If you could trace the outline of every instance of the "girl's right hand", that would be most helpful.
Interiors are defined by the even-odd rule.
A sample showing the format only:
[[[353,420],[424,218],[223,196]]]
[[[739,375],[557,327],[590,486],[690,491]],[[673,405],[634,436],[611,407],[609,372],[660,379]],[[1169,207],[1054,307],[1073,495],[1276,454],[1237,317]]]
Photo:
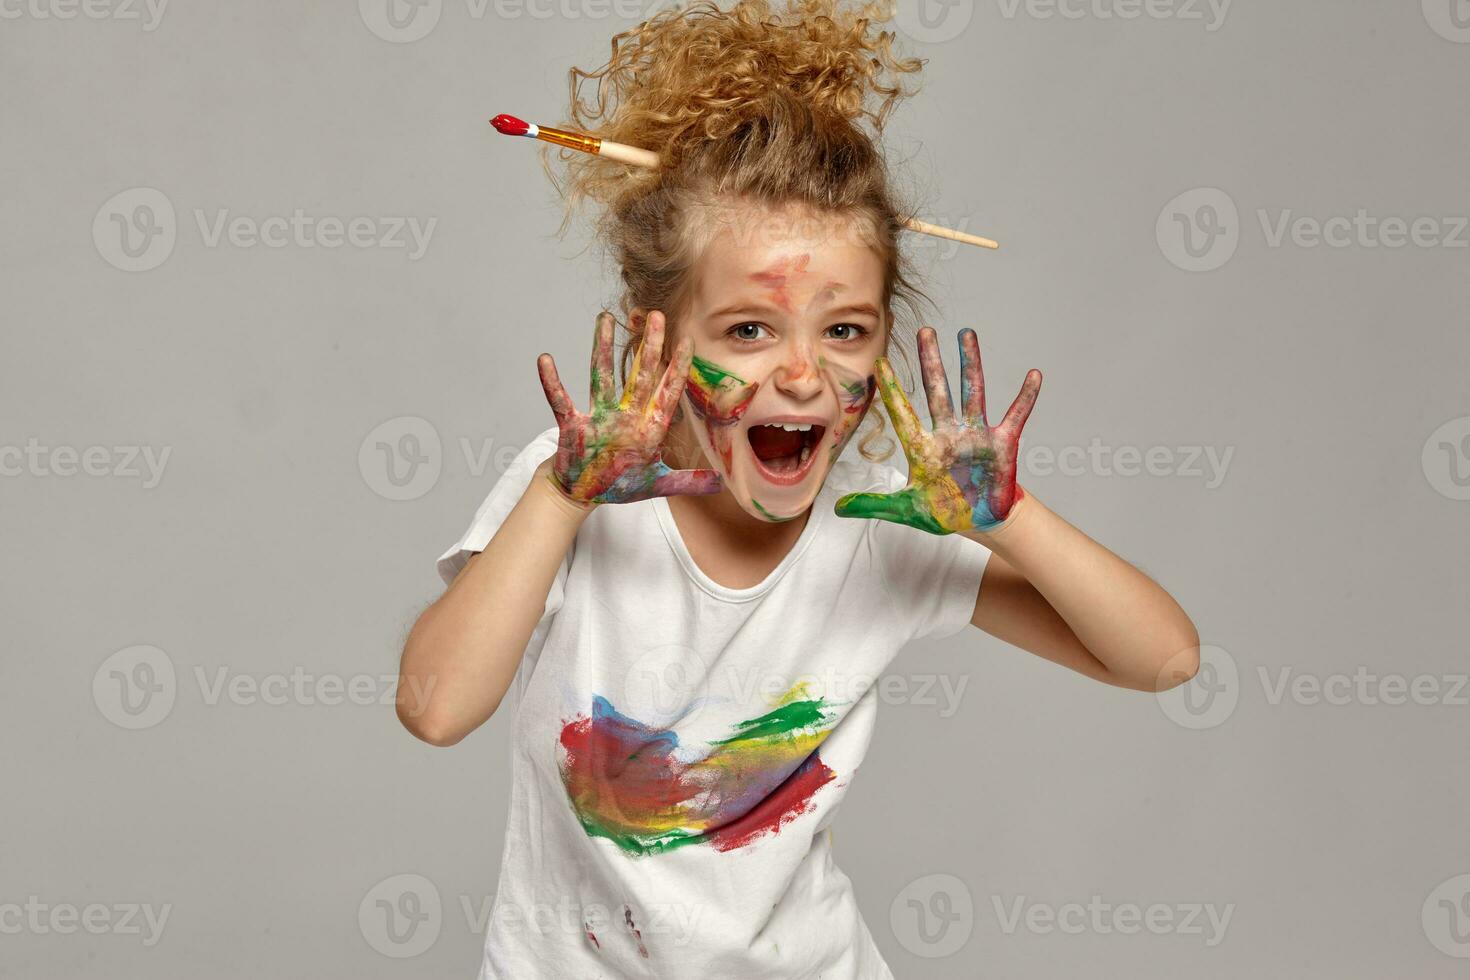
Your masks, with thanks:
[[[578,412],[559,379],[551,354],[541,353],[537,362],[542,385],[559,427],[559,444],[551,469],[552,478],[571,499],[583,504],[626,503],[658,496],[716,493],[723,488],[718,472],[710,469],[673,470],[662,461],[661,444],[684,389],[692,357],[692,341],[686,337],[680,341],[666,370],[656,380],[665,324],[663,313],[650,312],[646,331],[635,356],[635,371],[620,400],[616,400],[613,370],[613,316],[605,312],[598,317],[591,369],[590,415]]]

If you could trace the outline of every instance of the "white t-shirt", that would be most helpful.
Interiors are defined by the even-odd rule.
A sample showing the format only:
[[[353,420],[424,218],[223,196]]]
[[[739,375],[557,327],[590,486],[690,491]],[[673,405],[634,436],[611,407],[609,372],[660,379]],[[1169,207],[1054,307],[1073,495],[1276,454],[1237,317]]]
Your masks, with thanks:
[[[832,505],[843,492],[899,490],[907,481],[898,470],[859,459],[836,462],[795,545],[762,583],[736,590],[714,583],[690,558],[664,498],[599,506],[583,523],[557,574],[514,680],[511,799],[495,906],[487,930],[480,980],[579,980],[599,978],[892,980],[857,907],[849,878],[834,864],[828,827],[865,753],[875,721],[878,678],[909,639],[955,634],[970,621],[989,550],[959,535],[938,536],[887,522],[838,518]],[[522,494],[536,466],[556,450],[554,427],[523,449],[489,494],[464,537],[438,560],[446,583],[487,543]]]

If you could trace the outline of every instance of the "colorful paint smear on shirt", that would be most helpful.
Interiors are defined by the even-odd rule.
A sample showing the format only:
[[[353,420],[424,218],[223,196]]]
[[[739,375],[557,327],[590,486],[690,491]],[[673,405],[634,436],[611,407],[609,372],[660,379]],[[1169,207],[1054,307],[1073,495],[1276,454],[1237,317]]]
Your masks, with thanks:
[[[588,835],[609,839],[630,854],[656,853],[691,844],[705,844],[725,852],[751,843],[811,809],[814,794],[836,776],[816,752],[838,717],[829,702],[806,696],[804,690],[761,715],[740,723],[729,736],[706,744],[691,762],[674,730],[649,726],[618,712],[606,698],[594,696],[590,714],[568,721],[560,735],[562,780],[574,810]]]

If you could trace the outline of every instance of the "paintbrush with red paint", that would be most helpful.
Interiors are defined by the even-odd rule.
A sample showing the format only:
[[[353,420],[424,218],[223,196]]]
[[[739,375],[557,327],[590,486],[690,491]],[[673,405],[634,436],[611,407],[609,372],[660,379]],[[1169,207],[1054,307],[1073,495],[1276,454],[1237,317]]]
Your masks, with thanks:
[[[506,114],[500,114],[489,121],[500,134],[534,138],[557,145],[645,168],[655,169],[661,164],[658,155],[652,151],[580,133],[537,125]],[[905,222],[906,227],[916,232],[991,249],[999,248],[998,243],[990,239],[916,220],[910,219]]]

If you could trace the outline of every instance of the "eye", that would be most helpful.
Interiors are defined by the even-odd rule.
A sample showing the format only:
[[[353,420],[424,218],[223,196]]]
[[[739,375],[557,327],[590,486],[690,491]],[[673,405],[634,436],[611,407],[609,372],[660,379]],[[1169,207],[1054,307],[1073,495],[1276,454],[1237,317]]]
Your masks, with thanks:
[[[844,323],[830,326],[827,331],[837,340],[850,342],[860,340],[869,335],[870,331],[861,325],[852,323]]]
[[[725,334],[741,341],[753,341],[762,339],[761,332],[767,329],[764,325],[753,322],[747,322],[732,326]]]

